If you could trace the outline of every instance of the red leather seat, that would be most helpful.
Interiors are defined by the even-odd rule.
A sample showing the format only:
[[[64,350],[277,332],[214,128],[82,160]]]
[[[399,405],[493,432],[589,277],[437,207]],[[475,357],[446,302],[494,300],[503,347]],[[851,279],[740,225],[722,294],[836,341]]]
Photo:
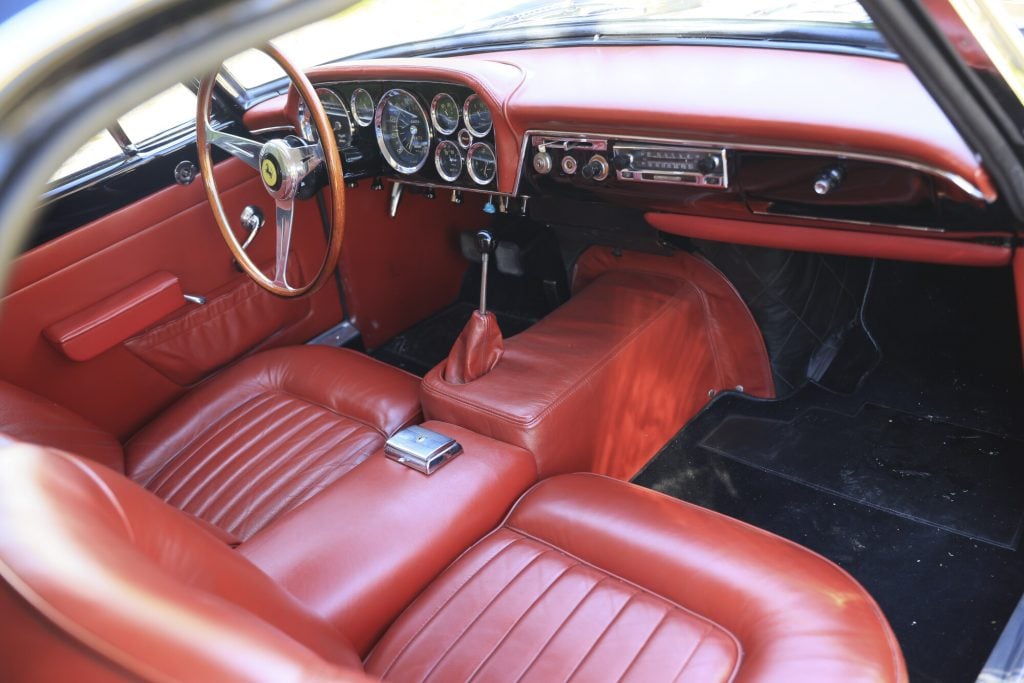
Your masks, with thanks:
[[[417,378],[355,352],[320,346],[280,348],[249,357],[188,394],[130,439],[123,450],[114,438],[56,405],[9,385],[0,386],[0,429],[21,440],[71,451],[93,458],[125,474],[167,502],[217,527],[229,542],[245,540],[283,514],[297,507],[380,448],[390,435],[420,418]]]
[[[595,475],[577,474],[547,479],[522,497],[504,523],[456,560],[392,625],[365,662],[366,673],[393,681],[448,680],[548,680],[821,681],[905,681],[907,677],[899,647],[875,602],[847,573],[805,549],[734,520],[631,485]],[[6,582],[0,595],[0,680],[351,680],[360,676],[360,662],[338,630],[296,602],[253,565],[184,516],[109,469],[68,455],[17,444],[0,450],[0,573]],[[331,528],[309,529],[329,544]]]

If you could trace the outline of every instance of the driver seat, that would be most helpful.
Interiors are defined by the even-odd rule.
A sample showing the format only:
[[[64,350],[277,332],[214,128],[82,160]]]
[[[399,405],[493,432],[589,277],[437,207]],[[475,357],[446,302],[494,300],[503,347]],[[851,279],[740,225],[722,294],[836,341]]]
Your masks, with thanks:
[[[340,478],[380,448],[392,434],[421,420],[418,378],[353,351],[322,346],[280,348],[250,356],[190,392],[122,445],[111,435],[51,401],[0,381],[0,431],[18,440],[80,454],[124,474],[171,505],[191,514],[228,544],[240,543]]]

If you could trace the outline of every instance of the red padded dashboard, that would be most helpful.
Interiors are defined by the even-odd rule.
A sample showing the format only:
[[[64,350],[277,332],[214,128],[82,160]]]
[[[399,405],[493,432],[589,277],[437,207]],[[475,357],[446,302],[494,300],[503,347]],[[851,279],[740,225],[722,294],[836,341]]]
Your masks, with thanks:
[[[517,188],[527,131],[624,135],[829,154],[866,156],[930,170],[935,175],[958,177],[990,203],[997,198],[996,188],[980,162],[911,71],[901,62],[882,58],[757,47],[688,46],[587,46],[528,49],[443,58],[413,58],[347,62],[313,69],[308,73],[314,82],[374,80],[439,81],[459,84],[478,92],[492,111],[498,167],[498,192],[512,194]],[[288,98],[282,96],[249,111],[245,123],[252,129],[290,122]],[[870,252],[870,224],[839,226],[854,239],[862,237]],[[1012,226],[988,228],[988,239],[1009,237]],[[946,233],[946,237],[971,240],[982,236],[969,233]],[[764,240],[771,244],[772,228],[766,224]],[[787,233],[783,242],[791,244],[794,236]],[[998,260],[1005,261],[1007,253],[1000,251]]]
[[[524,133],[532,129],[670,136],[686,140],[783,146],[841,153],[873,154],[916,163],[963,177],[989,198],[997,194],[989,177],[943,113],[905,65],[888,59],[799,51],[746,47],[686,46],[612,46],[529,49],[446,58],[421,58],[356,61],[313,69],[308,73],[313,81],[383,79],[436,80],[460,83],[478,92],[492,109],[497,133],[500,192],[513,192]],[[249,111],[246,124],[258,129],[287,122],[284,96]]]

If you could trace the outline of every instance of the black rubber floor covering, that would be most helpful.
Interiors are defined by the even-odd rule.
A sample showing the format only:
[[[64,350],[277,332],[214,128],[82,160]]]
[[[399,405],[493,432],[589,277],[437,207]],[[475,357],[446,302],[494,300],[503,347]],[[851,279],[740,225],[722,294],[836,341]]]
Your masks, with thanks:
[[[458,336],[476,308],[472,303],[457,302],[399,334],[369,354],[373,357],[421,376],[446,358]],[[494,311],[503,334],[507,338],[528,328],[536,320]]]
[[[1020,539],[1024,499],[1024,384],[1009,278],[1005,272],[880,263],[865,311],[867,339],[881,350],[880,354],[855,348],[836,364],[844,374],[835,385],[851,388],[845,394],[811,383],[781,401],[762,401],[734,394],[722,394],[676,436],[633,481],[745,521],[791,539],[835,561],[859,580],[879,602],[901,643],[913,681],[974,681],[1024,589],[1024,559]]]

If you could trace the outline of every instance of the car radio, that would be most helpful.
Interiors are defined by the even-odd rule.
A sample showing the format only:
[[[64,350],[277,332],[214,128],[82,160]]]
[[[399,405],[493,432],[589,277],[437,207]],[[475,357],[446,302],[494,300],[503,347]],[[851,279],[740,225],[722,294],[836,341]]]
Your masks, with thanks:
[[[612,145],[612,163],[618,179],[623,181],[665,183],[716,187],[725,188],[728,184],[727,157],[725,149],[712,149],[656,144],[630,143]]]

